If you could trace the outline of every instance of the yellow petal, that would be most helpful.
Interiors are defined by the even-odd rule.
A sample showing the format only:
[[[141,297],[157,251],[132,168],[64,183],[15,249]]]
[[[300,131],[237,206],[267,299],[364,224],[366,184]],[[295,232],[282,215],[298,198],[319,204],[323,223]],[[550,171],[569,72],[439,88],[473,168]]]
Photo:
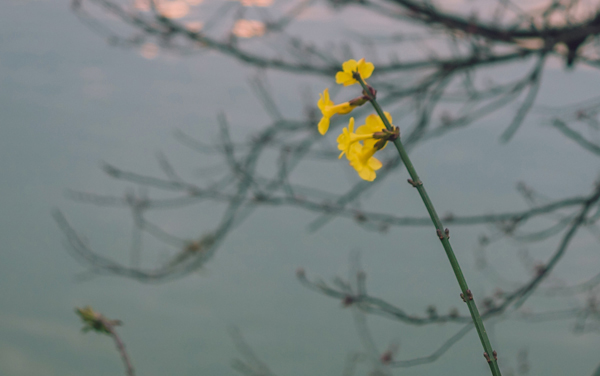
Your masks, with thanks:
[[[357,129],[356,134],[370,134],[384,130],[386,128],[383,122],[379,116],[375,114],[372,114],[367,117],[364,125],[362,125]],[[390,124],[392,124],[392,118],[389,112],[384,112],[385,115]]]
[[[355,143],[350,145],[350,147],[347,151],[346,156],[352,166],[356,169],[355,165],[357,164],[358,154],[362,151],[362,147],[359,143]]]
[[[330,99],[328,91],[328,88],[326,88],[323,93],[324,94],[320,94],[320,98],[318,102],[318,108],[322,111],[328,106],[333,106],[334,104]]]
[[[347,86],[352,84],[356,82],[352,76],[352,73],[350,73],[339,71],[341,72],[337,72],[336,77],[336,83],[339,84],[344,84],[344,86]]]
[[[345,102],[335,106],[335,113],[340,114],[346,114],[352,111],[354,107],[351,106],[349,102]]]
[[[344,72],[349,73],[356,71],[358,66],[358,62],[356,60],[352,59],[349,60],[343,63],[342,67]]]
[[[371,134],[380,131],[385,128],[380,118],[376,114],[372,114],[367,117],[364,125],[362,125],[357,129],[356,134]]]
[[[361,61],[364,64],[359,64],[358,67],[358,71],[363,79],[365,79],[369,78],[374,70],[374,66],[372,63],[368,62],[365,63],[363,58]]]
[[[386,117],[390,124],[394,123],[393,122],[391,114],[389,112],[385,111],[384,113]]]
[[[371,149],[375,147],[375,144],[380,140],[371,138],[364,141],[364,148],[367,149]],[[385,148],[385,145],[384,146]]]
[[[341,133],[336,140],[338,144],[338,149],[342,151],[337,159],[340,159],[344,154],[348,154],[350,152],[350,148],[352,144],[352,137],[353,133],[352,133],[354,125],[354,119],[355,118],[351,117],[349,123],[348,128],[344,128]]]
[[[320,121],[318,125],[318,128],[319,132],[321,135],[325,135],[329,127],[330,123],[330,119],[327,117],[323,117]]]
[[[338,149],[343,151],[342,154],[344,153],[347,148],[348,141],[349,137],[346,134],[345,130],[344,128],[344,132],[337,137],[336,141],[338,144]]]
[[[366,168],[365,168],[360,171],[358,171],[359,176],[364,180],[368,181],[372,181],[375,179],[376,175],[376,174],[373,170]]]
[[[382,167],[382,163],[377,159],[373,157],[369,159],[368,164],[369,168],[375,171],[380,169]]]

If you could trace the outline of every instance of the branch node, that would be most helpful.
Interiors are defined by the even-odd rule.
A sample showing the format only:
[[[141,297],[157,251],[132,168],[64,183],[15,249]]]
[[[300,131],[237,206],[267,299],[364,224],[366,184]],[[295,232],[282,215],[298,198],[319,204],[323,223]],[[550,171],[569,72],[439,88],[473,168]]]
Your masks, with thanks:
[[[353,296],[349,295],[346,295],[342,301],[343,308],[344,307],[348,307],[352,305],[355,302],[355,298]]]
[[[461,293],[460,296],[464,303],[465,302],[466,304],[467,300],[473,301],[473,296],[472,292],[468,289],[466,291],[466,296],[465,298],[465,294]]]
[[[415,181],[411,179],[407,179],[408,183],[412,185],[412,186],[416,188],[416,187],[421,186],[423,185],[422,181],[419,180]]]
[[[384,352],[380,358],[381,363],[385,364],[389,364],[393,359],[393,355],[392,351],[388,350],[385,352]]]

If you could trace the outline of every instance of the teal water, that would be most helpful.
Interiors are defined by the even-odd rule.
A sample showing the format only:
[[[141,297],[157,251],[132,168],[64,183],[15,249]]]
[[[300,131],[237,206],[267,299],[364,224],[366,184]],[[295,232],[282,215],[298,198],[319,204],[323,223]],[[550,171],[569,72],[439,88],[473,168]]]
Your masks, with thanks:
[[[5,0],[0,6],[0,257],[0,375],[120,375],[124,371],[110,339],[83,333],[72,308],[89,304],[107,316],[121,319],[125,324],[120,330],[139,375],[232,375],[231,360],[239,356],[227,329],[236,325],[255,351],[277,375],[341,374],[348,353],[363,351],[350,312],[338,302],[305,289],[295,279],[296,267],[305,267],[310,278],[348,275],[350,253],[358,250],[368,277],[369,291],[406,308],[409,313],[421,314],[433,301],[442,312],[459,305],[456,286],[445,257],[429,230],[414,228],[393,229],[384,235],[368,232],[345,220],[336,220],[315,234],[306,230],[315,215],[292,209],[260,209],[227,238],[213,258],[203,269],[183,279],[153,286],[122,278],[100,277],[81,282],[76,277],[84,270],[66,251],[61,233],[51,218],[51,210],[59,207],[96,250],[127,261],[132,222],[128,212],[73,203],[64,197],[67,189],[122,195],[131,186],[110,180],[98,167],[104,161],[132,171],[160,174],[155,152],[163,151],[182,172],[193,177],[203,160],[180,145],[172,134],[177,129],[211,142],[217,139],[216,115],[224,109],[240,137],[264,125],[268,118],[249,89],[248,80],[256,70],[217,54],[182,57],[161,54],[148,60],[135,51],[112,47],[84,26],[70,13],[67,1]],[[468,214],[521,208],[523,204],[514,187],[517,181],[527,181],[551,198],[588,193],[596,176],[596,160],[532,116],[510,144],[502,146],[498,141],[513,106],[470,129],[428,143],[415,150],[412,157],[425,182],[438,182],[427,187],[440,210]],[[518,351],[526,348],[534,375],[589,375],[597,365],[600,340],[597,334],[573,335],[573,321],[535,323],[498,320],[488,329],[505,365],[514,367]],[[400,359],[427,355],[459,328],[451,325],[414,328],[373,316],[369,322],[381,351],[392,341],[400,342]],[[550,61],[538,102],[551,106],[596,96],[600,75],[590,69],[564,73],[561,62]],[[471,333],[434,364],[394,371],[403,375],[449,375],[486,374],[477,337]],[[410,215],[425,215],[418,199],[407,187],[403,170],[376,190],[368,205]],[[184,236],[196,236],[212,226],[221,206],[208,204],[156,217],[168,228]],[[473,268],[477,237],[485,228],[453,228],[452,239],[467,276],[477,295],[493,290],[493,282]],[[596,273],[598,268],[598,243],[584,235],[573,247],[573,253],[557,271],[557,277],[571,282]],[[300,111],[297,99],[307,84],[316,94],[329,82],[276,73],[269,78],[282,110],[297,117]],[[517,262],[518,246],[508,242],[493,249],[495,259],[509,278],[525,277]],[[341,189],[350,179],[346,173],[332,174],[302,169],[297,177],[331,190]],[[147,263],[158,262],[163,245],[148,243]],[[534,249],[539,257],[550,254],[552,243]],[[545,308],[545,300],[531,307]],[[562,308],[576,303],[567,299]]]

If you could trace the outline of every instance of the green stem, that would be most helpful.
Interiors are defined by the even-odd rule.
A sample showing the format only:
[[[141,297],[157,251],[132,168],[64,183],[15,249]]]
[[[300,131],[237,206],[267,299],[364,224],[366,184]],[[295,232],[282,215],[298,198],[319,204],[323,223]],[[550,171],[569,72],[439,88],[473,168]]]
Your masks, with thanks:
[[[400,137],[393,141],[397,149],[401,158],[409,173],[413,184],[419,193],[424,204],[434,225],[453,270],[471,315],[484,350],[484,355],[490,367],[493,376],[499,376],[501,375],[494,352],[482,320],[457,259],[449,241],[449,236],[445,231],[437,213],[402,143]],[[392,131],[393,128],[371,91],[359,74],[355,74],[355,77],[361,85],[366,95],[388,130]]]

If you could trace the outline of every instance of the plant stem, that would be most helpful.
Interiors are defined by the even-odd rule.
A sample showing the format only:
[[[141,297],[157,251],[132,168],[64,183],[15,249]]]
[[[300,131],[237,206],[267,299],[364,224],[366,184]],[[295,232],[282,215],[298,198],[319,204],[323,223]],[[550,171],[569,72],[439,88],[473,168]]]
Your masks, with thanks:
[[[489,339],[482,320],[459,264],[449,241],[449,235],[445,231],[437,213],[402,143],[400,136],[393,142],[396,147],[403,162],[407,169],[412,180],[411,184],[417,189],[435,227],[459,285],[471,315],[482,345],[484,350],[484,355],[488,363],[493,376],[499,376],[501,375],[494,352]],[[357,72],[354,76],[363,88],[365,94],[388,130],[392,131],[394,129],[386,117],[371,90]]]
[[[117,333],[112,323],[108,320],[102,317],[98,318],[103,324],[104,326],[109,332],[114,341],[118,351],[121,356],[123,362],[125,367],[127,376],[135,376],[135,371],[133,366],[126,351],[125,346],[123,342]]]

